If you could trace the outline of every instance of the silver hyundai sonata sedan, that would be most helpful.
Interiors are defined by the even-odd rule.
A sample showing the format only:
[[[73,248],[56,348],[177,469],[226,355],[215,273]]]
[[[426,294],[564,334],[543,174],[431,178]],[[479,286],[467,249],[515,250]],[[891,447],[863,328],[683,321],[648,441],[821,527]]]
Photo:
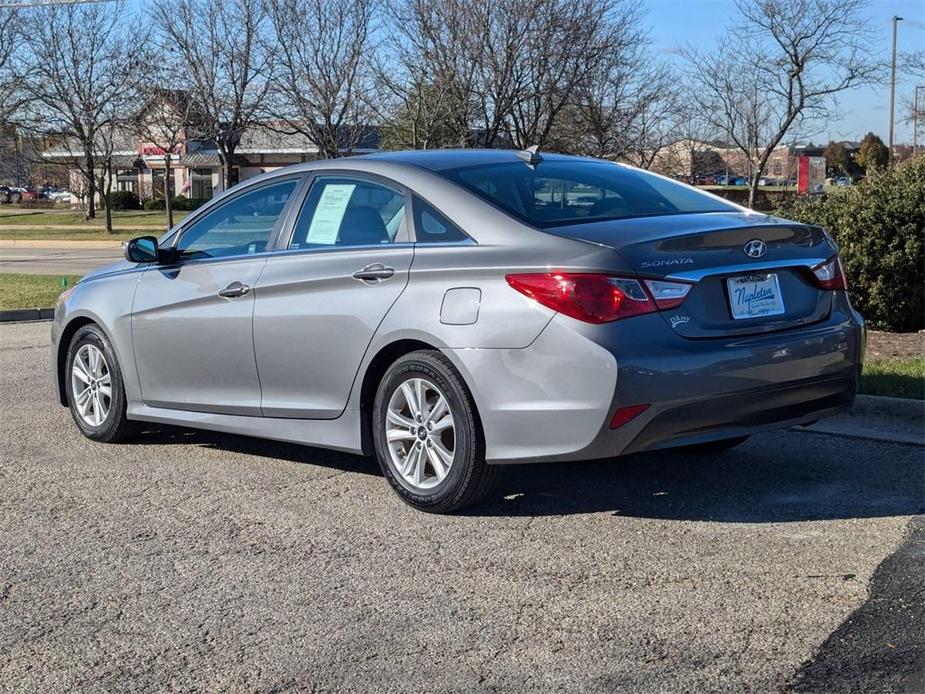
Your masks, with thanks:
[[[756,432],[812,422],[848,409],[853,401],[864,350],[863,320],[850,306],[836,246],[823,229],[758,214],[669,179],[613,162],[525,151],[472,150],[391,153],[298,165],[251,178],[210,202],[161,238],[142,237],[125,244],[125,261],[90,274],[59,298],[52,332],[52,356],[58,393],[84,436],[106,442],[127,438],[144,422],[168,423],[376,455],[387,480],[402,499],[420,510],[449,513],[483,497],[499,464],[590,459],[671,447],[721,450]]]

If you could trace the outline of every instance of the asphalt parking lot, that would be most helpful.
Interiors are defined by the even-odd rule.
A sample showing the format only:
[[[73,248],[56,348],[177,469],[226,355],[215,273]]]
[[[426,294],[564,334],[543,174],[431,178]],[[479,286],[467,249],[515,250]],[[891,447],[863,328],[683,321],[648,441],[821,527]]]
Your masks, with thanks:
[[[132,444],[102,446],[83,439],[52,395],[48,361],[48,323],[0,327],[0,689],[22,691],[278,690],[341,691],[699,691],[920,691],[923,620],[923,448],[801,432],[767,433],[720,457],[661,453],[583,464],[523,466],[507,469],[488,504],[462,517],[434,517],[409,510],[390,492],[372,460],[313,449],[177,429],[153,428]]]

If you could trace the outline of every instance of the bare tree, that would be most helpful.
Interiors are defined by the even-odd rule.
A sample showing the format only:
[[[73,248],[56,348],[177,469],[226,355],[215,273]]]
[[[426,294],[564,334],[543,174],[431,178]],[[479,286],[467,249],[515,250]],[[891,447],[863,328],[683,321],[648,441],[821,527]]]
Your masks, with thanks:
[[[599,66],[612,60],[612,56],[634,48],[642,39],[638,31],[638,13],[622,0],[538,0],[527,15],[533,19],[528,28],[525,45],[517,51],[516,70],[522,74],[521,89],[510,96],[510,135],[514,145],[523,148],[533,145],[544,146],[549,141],[554,129],[560,125],[560,116],[574,100],[576,92],[589,77],[599,72]]]
[[[96,171],[101,128],[110,128],[131,100],[134,86],[131,76],[134,48],[139,42],[137,24],[129,18],[123,1],[111,4],[54,5],[32,9],[25,15],[20,54],[25,76],[23,87],[29,99],[27,116],[39,131],[63,134],[62,143],[69,149],[73,148],[73,161],[87,183],[87,218],[95,218],[95,197],[98,189]],[[107,214],[107,231],[112,231]]]
[[[176,58],[182,65],[200,116],[197,126],[204,136],[214,140],[219,150],[223,166],[224,186],[228,187],[237,183],[233,158],[245,130],[258,124],[264,116],[271,79],[271,63],[264,38],[269,23],[262,0],[155,0],[151,10],[151,17],[162,36],[164,49],[175,51]]]
[[[873,80],[878,67],[869,60],[868,28],[860,16],[867,0],[737,0],[741,21],[714,49],[686,51],[699,106],[717,128],[740,152],[750,168],[749,205],[754,204],[759,181],[774,150],[787,134],[814,121],[832,117],[835,94]]]
[[[638,29],[638,14],[626,0],[445,0],[439,4],[424,0],[394,0],[388,13],[393,19],[389,34],[397,37],[398,57],[386,65],[398,68],[399,79],[384,80],[405,114],[422,120],[449,124],[458,145],[491,147],[507,141],[519,146],[557,144],[569,141],[562,133],[574,129],[570,123],[578,92],[606,64],[643,41]],[[419,131],[417,123],[410,130]]]
[[[192,98],[188,89],[170,89],[159,86],[168,83],[163,70],[157,70],[149,77],[141,91],[143,106],[134,116],[131,121],[132,130],[145,146],[152,148],[154,153],[163,157],[164,166],[163,191],[167,219],[165,228],[170,229],[174,224],[173,208],[170,181],[173,174],[173,162],[180,157],[188,138],[193,134],[190,130],[192,123],[201,120],[201,114]],[[175,73],[170,68],[166,74]]]
[[[270,40],[277,68],[272,92],[275,116],[282,121],[281,128],[284,132],[302,134],[317,147],[322,157],[331,158],[351,153],[369,131],[369,108],[364,100],[371,94],[370,32],[375,0],[267,0],[272,29]]]
[[[24,102],[24,92],[22,88],[23,73],[17,69],[16,48],[21,39],[20,34],[22,18],[22,13],[14,9],[4,11],[0,17],[0,127],[6,126]]]
[[[476,114],[479,97],[477,89],[480,67],[480,47],[482,39],[476,35],[476,19],[483,9],[484,0],[478,0],[471,6],[464,0],[445,0],[437,4],[431,0],[388,0],[385,13],[388,19],[384,32],[391,38],[382,42],[376,74],[386,98],[380,109],[381,119],[388,122],[391,132],[408,131],[414,147],[455,146],[474,146],[478,141],[473,132],[473,123],[480,120]]]

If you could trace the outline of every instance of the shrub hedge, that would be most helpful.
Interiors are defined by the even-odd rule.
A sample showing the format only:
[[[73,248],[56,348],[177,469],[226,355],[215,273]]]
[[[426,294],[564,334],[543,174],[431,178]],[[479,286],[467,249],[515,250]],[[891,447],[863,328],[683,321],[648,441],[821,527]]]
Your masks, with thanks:
[[[806,197],[787,203],[774,211],[777,216],[825,227],[838,243],[846,272],[851,299],[871,327],[896,331],[916,331],[925,328],[925,154],[887,170],[871,173],[858,185],[835,191],[824,197]]]
[[[206,203],[209,199],[192,198],[180,197],[178,196],[171,198],[172,208],[175,211],[189,211],[194,210]],[[150,199],[145,201],[144,206],[144,210],[165,210],[165,201],[162,199]]]
[[[130,191],[115,191],[110,193],[109,198],[111,209],[118,210],[140,210],[141,206],[135,194]]]

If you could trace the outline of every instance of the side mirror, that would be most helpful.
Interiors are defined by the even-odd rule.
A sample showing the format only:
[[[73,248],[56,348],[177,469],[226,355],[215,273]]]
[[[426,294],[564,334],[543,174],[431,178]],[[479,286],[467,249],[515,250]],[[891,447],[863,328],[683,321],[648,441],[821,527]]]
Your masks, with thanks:
[[[126,260],[135,263],[150,263],[157,262],[159,257],[158,250],[158,238],[151,236],[144,236],[129,240],[123,244],[123,252]]]

